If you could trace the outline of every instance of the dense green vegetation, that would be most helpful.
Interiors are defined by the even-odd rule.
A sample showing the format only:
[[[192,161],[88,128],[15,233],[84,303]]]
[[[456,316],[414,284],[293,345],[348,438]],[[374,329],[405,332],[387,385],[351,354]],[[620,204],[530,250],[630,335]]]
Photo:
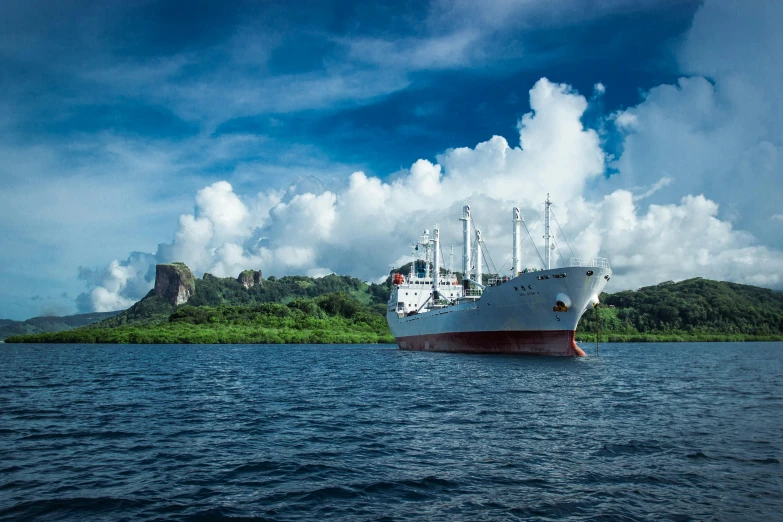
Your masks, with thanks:
[[[609,341],[720,341],[783,340],[783,293],[753,286],[696,278],[677,283],[667,282],[633,291],[625,291],[612,294],[603,294],[599,297],[603,304],[599,309],[588,311],[581,319],[577,336],[581,340],[593,340],[597,329],[600,333],[600,338]]]
[[[385,318],[385,306],[391,288],[390,279],[382,284],[368,284],[352,277],[332,275],[320,278],[293,276],[264,279],[263,284],[247,288],[233,278],[217,278],[208,274],[195,281],[195,292],[186,305],[176,307],[152,291],[143,299],[124,312],[95,324],[69,331],[10,337],[6,342],[143,343],[360,343],[393,342]],[[783,340],[783,293],[756,287],[696,278],[676,283],[668,282],[636,290],[601,295],[602,306],[585,314],[580,323],[576,338],[583,341],[593,341],[598,330],[601,341],[722,341]]]
[[[280,303],[285,304],[295,299],[319,297],[328,293],[340,292],[350,295],[363,304],[385,304],[389,297],[390,285],[367,284],[358,279],[346,276],[338,276],[333,274],[319,278],[301,276],[271,277],[263,281],[262,285],[246,288],[234,278],[219,278],[206,273],[202,279],[195,279],[195,291],[188,301],[186,306],[197,307],[207,306],[216,307],[223,305],[250,306],[265,303]],[[177,308],[151,290],[143,299],[115,317],[101,322],[95,326],[109,328],[134,325],[151,325],[165,322]]]
[[[351,295],[363,304],[380,303],[385,304],[389,296],[389,287],[383,285],[367,284],[358,279],[347,276],[340,276],[333,274],[318,278],[302,276],[287,276],[279,278],[271,277],[263,281],[263,285],[257,285],[247,289],[234,278],[218,278],[205,273],[204,279],[196,279],[196,291],[187,304],[194,306],[216,306],[224,304],[248,305],[262,303],[285,303],[297,298],[314,298],[328,293],[341,292]]]
[[[329,293],[313,299],[302,298],[293,300],[286,304],[276,303],[264,303],[244,305],[193,306],[189,304],[179,307],[166,320],[153,324],[148,323],[124,324],[109,328],[99,325],[58,333],[48,333],[8,339],[8,342],[110,343],[365,343],[393,342],[385,318],[378,308],[363,305],[356,299],[345,293]]]
[[[152,289],[143,299],[133,305],[128,309],[115,316],[98,323],[92,326],[99,328],[110,328],[127,325],[150,325],[165,321],[168,317],[177,308],[162,297],[155,295]]]
[[[353,277],[332,275],[316,278],[302,276],[270,277],[261,284],[246,288],[234,278],[218,278],[207,273],[203,278],[195,280],[195,291],[186,305],[176,307],[152,290],[141,300],[123,312],[90,326],[66,332],[9,337],[6,342],[125,343],[362,343],[393,342],[385,317],[385,304],[389,296],[390,284],[367,284]]]

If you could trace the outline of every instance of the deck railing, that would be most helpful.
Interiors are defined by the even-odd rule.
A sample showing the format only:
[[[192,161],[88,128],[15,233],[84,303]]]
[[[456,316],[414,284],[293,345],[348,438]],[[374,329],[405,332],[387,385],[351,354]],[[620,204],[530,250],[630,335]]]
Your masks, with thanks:
[[[594,258],[571,258],[570,267],[591,267],[606,268],[610,268],[609,263],[607,258],[596,257]]]

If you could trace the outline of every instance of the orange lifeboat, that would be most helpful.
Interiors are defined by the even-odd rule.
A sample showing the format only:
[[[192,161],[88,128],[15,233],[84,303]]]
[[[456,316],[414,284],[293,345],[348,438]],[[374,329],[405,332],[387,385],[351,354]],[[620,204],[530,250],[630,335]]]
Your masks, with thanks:
[[[402,274],[398,273],[394,273],[392,279],[392,284],[395,285],[399,285],[403,284],[404,280]]]

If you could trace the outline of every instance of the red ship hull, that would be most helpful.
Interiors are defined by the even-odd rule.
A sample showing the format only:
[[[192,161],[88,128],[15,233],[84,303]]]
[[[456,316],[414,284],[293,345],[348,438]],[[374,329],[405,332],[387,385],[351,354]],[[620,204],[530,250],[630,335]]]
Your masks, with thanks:
[[[539,355],[554,356],[585,356],[585,352],[575,344],[575,331],[561,330],[559,331],[503,331],[481,332],[455,332],[401,337],[396,339],[398,346],[404,350],[467,353]]]

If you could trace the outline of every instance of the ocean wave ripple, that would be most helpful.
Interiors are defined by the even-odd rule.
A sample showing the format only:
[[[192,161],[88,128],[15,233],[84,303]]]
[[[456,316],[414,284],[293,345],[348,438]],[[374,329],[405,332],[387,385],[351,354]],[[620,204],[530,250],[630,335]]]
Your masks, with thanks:
[[[401,352],[392,346],[151,346],[3,345],[0,349],[0,519],[19,520],[470,520],[763,520],[779,518],[783,503],[783,343],[705,344],[605,344],[599,357],[564,359]]]

